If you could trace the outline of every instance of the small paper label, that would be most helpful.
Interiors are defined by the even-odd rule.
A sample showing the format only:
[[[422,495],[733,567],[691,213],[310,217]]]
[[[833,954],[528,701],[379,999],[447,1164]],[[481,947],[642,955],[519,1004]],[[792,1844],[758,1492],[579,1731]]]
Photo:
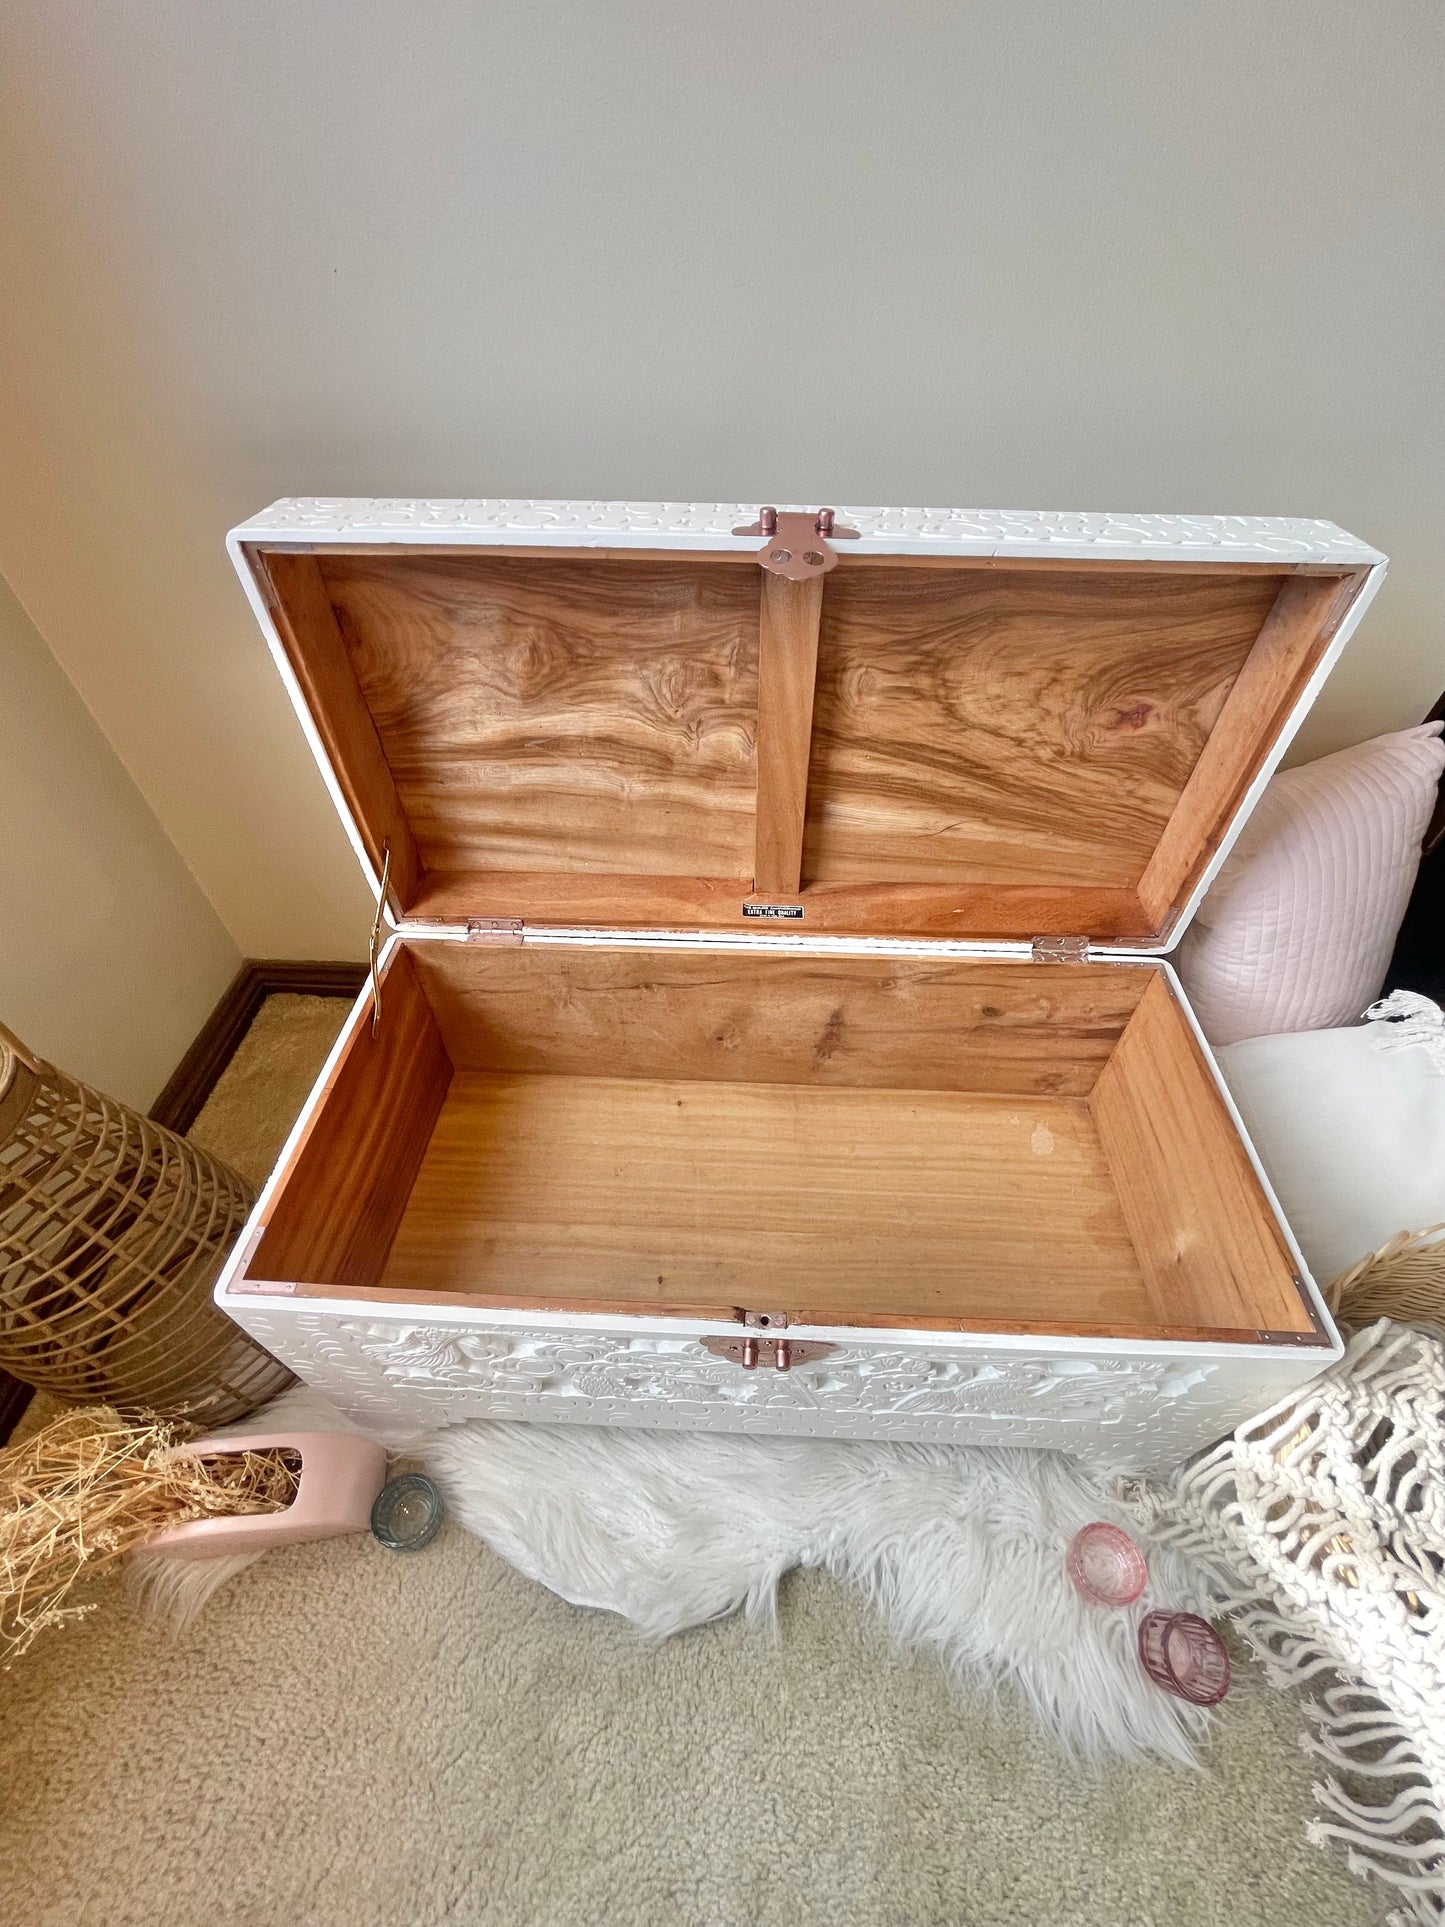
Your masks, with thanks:
[[[743,903],[742,908],[743,917],[774,919],[803,920],[804,912],[802,905]]]

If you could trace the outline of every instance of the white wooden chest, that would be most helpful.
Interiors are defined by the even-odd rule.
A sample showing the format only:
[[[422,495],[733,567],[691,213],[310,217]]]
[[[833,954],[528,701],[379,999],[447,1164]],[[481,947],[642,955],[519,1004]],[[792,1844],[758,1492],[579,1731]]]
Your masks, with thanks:
[[[379,905],[375,969],[218,1286],[218,1301],[244,1328],[381,1437],[472,1417],[1056,1446],[1120,1467],[1164,1464],[1209,1441],[1336,1358],[1340,1348],[1166,957],[1377,584],[1384,558],[1326,522],[1281,520],[573,503],[292,500],[233,531],[229,548]]]

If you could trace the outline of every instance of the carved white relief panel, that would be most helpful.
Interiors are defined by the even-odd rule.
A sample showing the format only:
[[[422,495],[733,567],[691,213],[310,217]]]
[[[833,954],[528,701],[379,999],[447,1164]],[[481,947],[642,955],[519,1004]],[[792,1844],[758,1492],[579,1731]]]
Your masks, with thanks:
[[[1054,1447],[1114,1465],[1144,1467],[1177,1458],[1212,1441],[1309,1375],[1301,1355],[1209,1360],[872,1346],[841,1346],[825,1359],[781,1373],[766,1366],[750,1372],[708,1353],[693,1339],[584,1331],[516,1330],[303,1312],[260,1312],[246,1308],[245,1321],[252,1333],[359,1423],[393,1441],[476,1417],[813,1436]]]
[[[836,506],[841,520],[858,530],[863,539],[959,547],[960,551],[1122,553],[1140,556],[1203,552],[1264,560],[1361,562],[1377,559],[1375,552],[1329,522],[1302,518],[1285,518]],[[636,503],[485,499],[290,498],[273,504],[237,530],[238,537],[290,535],[313,538],[453,534],[461,541],[471,532],[496,539],[653,539],[664,542],[723,538],[757,517],[758,503]],[[777,503],[779,510],[811,506]]]

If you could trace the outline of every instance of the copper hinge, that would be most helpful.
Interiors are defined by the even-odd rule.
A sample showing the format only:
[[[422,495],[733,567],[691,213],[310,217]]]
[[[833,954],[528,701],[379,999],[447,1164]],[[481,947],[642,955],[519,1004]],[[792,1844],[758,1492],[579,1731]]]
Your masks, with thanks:
[[[785,1371],[830,1355],[837,1347],[827,1343],[792,1340],[786,1337],[760,1337],[753,1331],[737,1338],[705,1337],[699,1342],[709,1353],[752,1371],[759,1367]]]
[[[836,523],[834,509],[823,509],[817,512],[780,512],[774,507],[763,507],[756,523],[734,527],[734,536],[761,535],[765,538],[757,556],[763,569],[792,581],[805,581],[834,569],[839,558],[829,546],[830,539],[860,539],[859,531]]]
[[[1031,943],[1031,957],[1034,962],[1083,962],[1089,959],[1089,943],[1087,937],[1071,936],[1035,936]]]
[[[518,946],[524,942],[524,922],[520,919],[490,918],[467,919],[466,930],[466,941],[497,945]]]

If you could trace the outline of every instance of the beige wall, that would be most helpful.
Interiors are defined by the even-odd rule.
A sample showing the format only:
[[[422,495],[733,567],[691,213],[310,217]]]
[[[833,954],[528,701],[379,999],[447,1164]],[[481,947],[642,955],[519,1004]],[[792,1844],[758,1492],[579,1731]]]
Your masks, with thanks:
[[[116,1096],[145,1108],[157,1094],[240,963],[239,952],[128,775],[8,588],[0,581],[0,1019],[40,1054]]]
[[[964,504],[1326,515],[1390,552],[1392,575],[1304,740],[1311,752],[1419,718],[1445,681],[1438,0],[1055,0],[685,6],[580,0],[305,0],[8,0],[0,25],[8,81],[3,246],[14,339],[0,350],[0,562],[242,948],[252,954],[361,954],[366,895],[221,553],[226,526],[281,493],[515,494]]]

